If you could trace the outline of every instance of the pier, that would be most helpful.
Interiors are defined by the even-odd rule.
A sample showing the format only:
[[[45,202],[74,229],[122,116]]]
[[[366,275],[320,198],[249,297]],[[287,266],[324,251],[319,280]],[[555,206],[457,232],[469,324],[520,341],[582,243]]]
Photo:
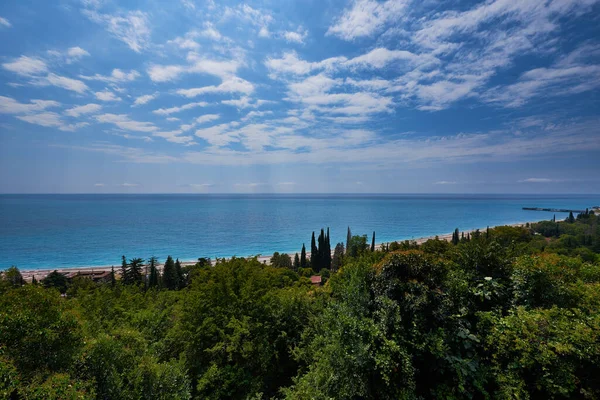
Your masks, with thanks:
[[[571,212],[574,213],[585,213],[585,210],[565,209],[550,208],[530,207],[523,207],[522,210],[539,211],[556,212],[567,213]]]

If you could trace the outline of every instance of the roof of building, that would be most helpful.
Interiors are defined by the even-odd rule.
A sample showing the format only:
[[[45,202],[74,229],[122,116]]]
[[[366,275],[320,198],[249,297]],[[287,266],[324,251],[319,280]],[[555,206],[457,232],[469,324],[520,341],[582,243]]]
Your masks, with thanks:
[[[314,275],[310,277],[310,279],[312,284],[321,284],[322,282],[322,277],[317,275]]]

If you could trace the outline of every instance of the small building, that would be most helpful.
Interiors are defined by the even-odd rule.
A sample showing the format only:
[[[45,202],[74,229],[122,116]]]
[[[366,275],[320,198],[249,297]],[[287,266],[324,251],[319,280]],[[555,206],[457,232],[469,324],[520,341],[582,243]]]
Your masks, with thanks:
[[[316,286],[322,286],[322,277],[318,275],[312,275],[314,276],[310,276],[311,283]]]
[[[66,273],[65,275],[68,279],[72,279],[76,277],[80,277],[92,279],[95,282],[106,282],[110,280],[111,271],[105,271],[101,270],[97,271],[91,270],[82,270]]]

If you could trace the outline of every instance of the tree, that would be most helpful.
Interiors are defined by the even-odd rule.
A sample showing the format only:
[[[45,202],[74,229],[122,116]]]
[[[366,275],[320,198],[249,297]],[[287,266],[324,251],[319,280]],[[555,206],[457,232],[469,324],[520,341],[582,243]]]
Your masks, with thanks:
[[[452,238],[452,242],[455,246],[456,245],[459,243],[460,239],[459,232],[458,228],[456,228],[453,234]]]
[[[116,278],[114,268],[114,267],[115,266],[111,267],[111,271],[110,278],[111,287],[113,287],[113,289],[116,285]]]
[[[375,252],[375,231],[373,231],[371,246],[371,252]]]
[[[157,258],[153,256],[149,259],[150,275],[149,273],[148,286],[150,288],[157,288],[159,284],[159,273],[157,268],[157,264],[158,262]]]
[[[569,212],[569,216],[567,217],[566,222],[570,223],[574,223],[575,221],[575,220],[574,216],[572,212]]]
[[[32,285],[37,285],[38,282],[37,281],[35,277],[35,275],[33,275],[32,278]]]
[[[181,264],[178,258],[177,258],[175,262],[175,268],[179,282],[179,287],[180,289],[185,287],[186,285],[186,281]]]
[[[346,250],[347,252],[350,246],[351,238],[352,238],[351,231],[350,227],[348,225],[347,233],[346,246]]]
[[[163,269],[163,283],[165,287],[169,290],[178,290],[180,282],[179,281],[179,277],[177,273],[175,263],[172,257],[169,255],[166,260]]]
[[[306,269],[308,266],[306,255],[306,251],[305,244],[303,243],[300,260],[300,268]]]
[[[358,257],[362,254],[367,251],[369,247],[367,243],[367,235],[360,236],[356,235],[351,237],[350,243],[350,247],[346,249],[346,253],[351,257]]]
[[[337,243],[336,247],[335,247],[331,265],[331,271],[334,272],[338,271],[338,270],[343,264],[344,251],[345,251],[343,243]]]
[[[56,270],[55,270],[42,280],[43,286],[47,288],[55,288],[59,290],[62,294],[66,293],[68,286],[68,278],[64,275],[60,273]]]
[[[279,252],[275,252],[271,258],[270,261],[271,266],[272,266],[276,268],[283,268],[292,269],[292,261],[289,255],[287,254],[280,254]]]
[[[133,284],[141,284],[143,281],[143,274],[142,272],[144,260],[140,258],[134,258],[129,260],[130,262],[127,270],[128,282],[126,283]]]
[[[24,284],[24,280],[20,271],[16,266],[12,266],[6,270],[2,275],[3,279],[7,281],[10,285],[15,286],[21,286]]]
[[[125,255],[122,256],[121,273],[121,279],[123,284],[129,284],[130,280],[128,270],[128,266]]]
[[[311,253],[310,258],[311,268],[315,270],[315,272],[319,261],[318,260],[318,249],[316,244],[314,231],[312,232],[311,245]]]
[[[329,226],[327,229],[326,242],[325,261],[325,268],[330,269],[331,269],[331,262],[332,262],[330,237]]]
[[[294,261],[293,263],[293,267],[294,271],[298,271],[301,266],[300,265],[300,259],[298,253],[295,253]]]

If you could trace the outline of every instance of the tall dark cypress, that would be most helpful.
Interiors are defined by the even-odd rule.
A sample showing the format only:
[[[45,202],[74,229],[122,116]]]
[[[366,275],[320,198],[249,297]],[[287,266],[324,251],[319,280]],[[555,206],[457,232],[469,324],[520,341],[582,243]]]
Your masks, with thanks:
[[[300,263],[300,267],[303,268],[307,268],[306,250],[305,245],[306,244],[303,244],[301,252]]]
[[[123,284],[128,284],[130,280],[129,278],[128,269],[128,265],[126,259],[126,258],[123,254],[122,258],[121,273],[121,280]]]
[[[314,231],[312,232],[311,245],[311,251],[310,260],[311,268],[316,271],[317,271],[318,257],[318,249],[316,243]]]
[[[331,269],[332,258],[331,251],[330,234],[329,227],[327,228],[326,243],[325,266],[327,269]]]
[[[153,288],[154,288],[158,287],[159,283],[159,277],[157,267],[157,258],[153,256],[149,260],[149,264],[150,272],[148,282],[148,287]]]
[[[142,272],[144,260],[140,258],[135,258],[130,260],[128,271],[128,275],[129,283],[134,284],[139,284],[143,283],[143,274]]]
[[[350,227],[348,226],[347,232],[346,249],[345,249],[347,253],[349,251],[351,239],[352,236]]]
[[[171,256],[168,256],[163,268],[163,282],[165,287],[169,290],[177,290],[179,287],[179,278],[176,270],[175,263]]]
[[[295,253],[293,264],[293,269],[294,271],[298,271],[300,267],[300,259],[298,253]]]
[[[115,266],[111,267],[111,271],[110,278],[111,287],[113,287],[113,289],[116,285],[116,279],[115,274],[114,267]]]
[[[175,264],[175,269],[177,273],[179,284],[179,288],[183,288],[186,286],[186,282],[184,274],[183,269],[180,262],[177,257]]]
[[[455,246],[456,245],[458,244],[460,239],[459,232],[458,228],[456,228],[453,235],[452,240],[452,242]]]
[[[324,229],[322,227],[318,240],[319,264],[318,270],[320,271],[321,269],[326,267],[326,241]]]
[[[373,231],[371,247],[371,252],[374,252],[375,250],[375,231]]]

